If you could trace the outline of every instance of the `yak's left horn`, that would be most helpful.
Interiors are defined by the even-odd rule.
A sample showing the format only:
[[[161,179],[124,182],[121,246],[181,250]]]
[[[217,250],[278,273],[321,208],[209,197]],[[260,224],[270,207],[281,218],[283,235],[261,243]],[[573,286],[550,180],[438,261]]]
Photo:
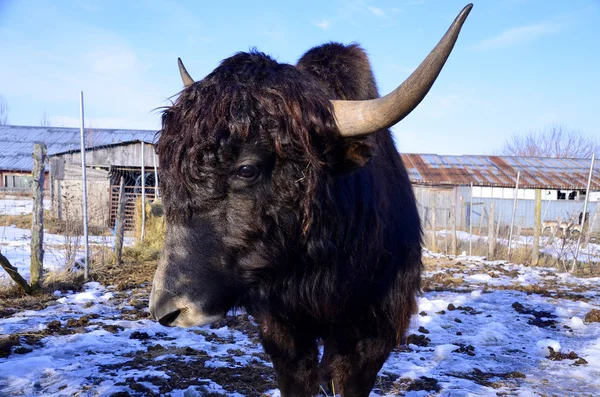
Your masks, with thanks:
[[[187,71],[180,58],[178,58],[178,64],[180,73],[183,83],[186,88],[194,83],[194,81],[190,75]]]
[[[337,126],[342,136],[352,136],[368,134],[387,128],[395,124],[408,115],[424,98],[434,83],[450,54],[458,37],[460,31],[473,6],[469,4],[458,15],[442,39],[413,73],[398,87],[386,96],[377,99],[358,101],[332,100]]]

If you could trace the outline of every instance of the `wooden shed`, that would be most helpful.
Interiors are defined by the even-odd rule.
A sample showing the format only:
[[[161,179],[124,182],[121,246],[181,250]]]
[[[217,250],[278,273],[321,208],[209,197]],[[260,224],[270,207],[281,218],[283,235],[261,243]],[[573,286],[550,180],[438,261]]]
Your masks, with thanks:
[[[155,200],[158,185],[157,177],[158,161],[154,152],[154,145],[150,142],[136,140],[87,148],[85,152],[88,201],[88,217],[90,226],[105,227],[114,227],[119,194],[120,180],[124,179],[127,198],[126,215],[126,228],[132,230],[136,199],[141,197],[144,190],[147,201]],[[59,220],[78,221],[82,220],[83,185],[81,158],[81,150],[72,150],[50,155],[50,192],[53,213]]]

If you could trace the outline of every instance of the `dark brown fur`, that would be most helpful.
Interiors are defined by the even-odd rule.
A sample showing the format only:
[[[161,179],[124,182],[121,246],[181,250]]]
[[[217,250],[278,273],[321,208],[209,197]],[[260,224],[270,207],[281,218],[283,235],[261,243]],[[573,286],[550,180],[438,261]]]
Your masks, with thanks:
[[[261,53],[240,53],[226,60],[211,74],[183,91],[175,104],[164,112],[163,127],[157,147],[161,166],[161,183],[167,219],[167,236],[163,255],[166,283],[171,290],[194,298],[207,314],[221,314],[235,306],[246,308],[260,323],[263,346],[273,360],[283,397],[316,395],[319,380],[333,379],[342,396],[368,396],[381,366],[405,332],[416,309],[415,295],[419,292],[421,268],[421,230],[414,196],[404,167],[388,130],[382,130],[366,138],[341,138],[335,125],[330,99],[371,99],[379,96],[366,54],[357,46],[331,43],[309,50],[295,66],[278,63]],[[250,183],[235,176],[240,164],[250,161],[259,165],[260,177]],[[322,338],[325,348],[322,362],[318,364],[317,341]]]

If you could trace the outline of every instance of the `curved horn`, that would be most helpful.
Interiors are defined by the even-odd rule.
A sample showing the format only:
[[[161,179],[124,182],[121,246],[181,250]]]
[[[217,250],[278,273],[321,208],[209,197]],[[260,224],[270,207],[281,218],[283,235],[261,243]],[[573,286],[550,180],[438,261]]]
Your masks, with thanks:
[[[462,26],[474,5],[469,4],[458,15],[442,39],[419,66],[402,84],[389,94],[381,98],[360,101],[338,100],[332,100],[336,122],[342,136],[352,136],[368,134],[392,126],[408,115],[424,98],[434,83],[450,54],[457,39]]]
[[[183,83],[186,88],[194,83],[194,81],[187,71],[180,58],[178,58],[178,64],[180,73]]]

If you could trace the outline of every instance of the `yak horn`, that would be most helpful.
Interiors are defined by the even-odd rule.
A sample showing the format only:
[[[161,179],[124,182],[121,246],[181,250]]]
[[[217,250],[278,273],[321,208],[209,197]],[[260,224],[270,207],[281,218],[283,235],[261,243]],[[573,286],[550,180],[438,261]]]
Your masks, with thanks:
[[[195,82],[187,71],[180,58],[178,58],[178,64],[180,73],[183,83],[186,88],[191,85]]]
[[[469,4],[460,12],[442,39],[413,73],[396,89],[384,97],[370,100],[355,101],[345,100],[332,100],[333,107],[337,125],[342,136],[354,136],[368,134],[390,127],[406,117],[423,100],[441,71],[453,48],[463,24],[474,5]]]

